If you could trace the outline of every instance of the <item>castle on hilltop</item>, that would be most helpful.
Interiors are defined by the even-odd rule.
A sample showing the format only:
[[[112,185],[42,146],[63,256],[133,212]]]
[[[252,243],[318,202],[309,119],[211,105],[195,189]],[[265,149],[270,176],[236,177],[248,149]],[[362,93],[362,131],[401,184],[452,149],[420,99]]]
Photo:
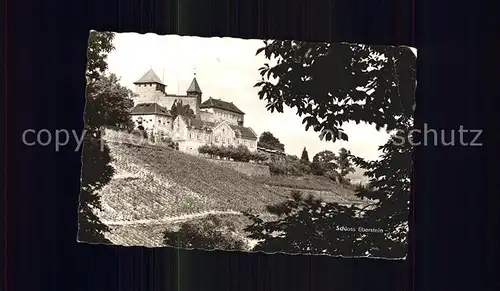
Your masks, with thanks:
[[[134,83],[136,92],[138,96],[134,98],[134,108],[130,111],[135,128],[147,131],[149,135],[156,137],[169,137],[179,144],[179,150],[187,153],[198,154],[198,146],[211,143],[216,145],[233,146],[245,145],[251,151],[257,151],[257,134],[249,127],[244,127],[244,117],[245,113],[232,103],[210,97],[202,103],[202,92],[195,75],[185,95],[166,94],[166,86],[154,72],[150,69],[144,76]],[[188,106],[192,109],[194,116],[189,117],[182,115],[175,116],[171,109],[176,102]]]

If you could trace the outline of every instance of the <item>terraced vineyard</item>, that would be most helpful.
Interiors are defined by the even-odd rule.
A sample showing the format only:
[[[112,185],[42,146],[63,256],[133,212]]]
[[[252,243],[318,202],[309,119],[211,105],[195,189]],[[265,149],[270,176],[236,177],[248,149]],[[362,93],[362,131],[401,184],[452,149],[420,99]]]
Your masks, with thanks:
[[[258,182],[269,186],[277,191],[288,193],[292,190],[298,190],[302,192],[306,195],[311,194],[317,197],[321,197],[324,201],[350,204],[353,203],[358,203],[363,204],[367,202],[355,196],[355,189],[353,186],[340,184],[333,181],[326,177],[320,176],[304,176],[300,177],[278,176],[272,176],[270,177],[255,177],[254,180],[258,181]]]
[[[157,246],[161,245],[161,231],[186,220],[203,219],[204,214],[221,215],[230,220],[243,220],[241,212],[266,213],[265,206],[285,201],[294,189],[321,197],[326,201],[350,204],[360,202],[354,195],[354,190],[327,180],[320,180],[316,177],[293,178],[283,177],[252,178],[228,168],[214,164],[206,160],[163,147],[148,146],[138,146],[116,142],[109,142],[115,174],[110,183],[103,188],[100,194],[103,209],[98,214],[102,221],[110,226],[112,230],[107,236],[114,244]]]
[[[101,191],[101,202],[104,210],[99,214],[102,220],[111,221],[149,220],[213,210],[224,211],[244,211],[261,212],[265,210],[265,206],[286,199],[287,195],[269,188],[245,175],[224,167],[215,165],[203,159],[161,147],[145,146],[138,146],[116,143],[108,143],[114,160],[113,165],[116,171],[112,181]]]

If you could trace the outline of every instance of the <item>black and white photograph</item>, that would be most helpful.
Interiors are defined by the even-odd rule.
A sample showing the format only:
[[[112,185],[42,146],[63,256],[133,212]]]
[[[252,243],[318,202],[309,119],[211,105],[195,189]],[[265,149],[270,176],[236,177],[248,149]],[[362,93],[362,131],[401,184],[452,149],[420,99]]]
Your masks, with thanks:
[[[269,40],[106,32],[89,31],[85,77],[87,82],[84,118],[85,132],[83,143],[79,220],[77,240],[83,243],[210,250],[396,259],[405,259],[408,253],[413,145],[411,139],[415,102],[417,49],[408,46],[343,43],[315,43],[292,40]]]

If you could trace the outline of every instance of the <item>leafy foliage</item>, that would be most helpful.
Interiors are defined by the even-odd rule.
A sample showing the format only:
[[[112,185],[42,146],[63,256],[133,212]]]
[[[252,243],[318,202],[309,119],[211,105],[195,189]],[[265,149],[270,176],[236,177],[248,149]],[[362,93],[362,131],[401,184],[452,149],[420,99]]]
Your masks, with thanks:
[[[365,218],[376,226],[383,226],[387,230],[388,236],[376,241],[370,241],[365,239],[361,242],[369,247],[375,255],[386,256],[397,254],[406,255],[406,246],[408,242],[408,224],[411,183],[413,148],[408,138],[414,139],[418,137],[411,134],[414,124],[413,115],[413,103],[406,103],[399,124],[387,143],[379,148],[383,153],[378,161],[367,162],[360,158],[354,158],[355,163],[366,170],[365,175],[370,177],[369,186],[359,189],[358,196],[379,200],[372,211],[366,211]],[[404,100],[413,95],[416,87],[416,57],[409,49],[402,49],[397,51],[396,66],[396,71],[400,93]],[[403,136],[403,142],[400,141]]]
[[[287,169],[286,164],[282,161],[277,161],[270,164],[269,167],[271,175],[287,175]]]
[[[81,186],[81,190],[79,198],[79,229],[78,236],[80,241],[96,243],[110,242],[104,238],[103,233],[109,230],[107,226],[101,223],[98,217],[95,214],[93,210],[100,209],[100,202],[96,192],[99,190],[111,180],[114,170],[109,164],[111,160],[109,149],[103,140],[89,137],[85,137],[83,145],[82,165]]]
[[[251,233],[250,238],[262,241],[255,246],[255,251],[326,254],[361,255],[361,251],[352,244],[359,235],[356,231],[342,231],[336,227],[347,226],[357,229],[361,222],[355,218],[355,209],[334,203],[326,203],[311,196],[305,197],[298,191],[292,191],[291,198],[287,201],[267,207],[270,214],[278,216],[278,220],[265,221],[257,216],[250,214],[246,214],[253,223],[245,229]]]
[[[148,139],[148,135],[147,131],[142,128],[137,128],[139,129],[135,129],[131,131],[131,134],[136,135],[134,136],[140,137],[144,139]]]
[[[253,161],[257,162],[261,162],[267,160],[268,158],[267,156],[258,152],[250,152],[248,148],[244,145],[239,145],[238,147],[230,146],[219,146],[212,144],[206,144],[198,148],[198,152],[202,154],[206,154],[213,158],[217,157],[224,159],[231,159],[235,161],[246,162]]]
[[[171,107],[170,111],[174,118],[174,119],[178,116],[182,116],[190,118],[194,118],[195,116],[195,114],[193,110],[191,109],[189,104],[183,105],[182,101],[178,101],[176,100]]]
[[[324,165],[318,162],[312,162],[310,166],[311,172],[314,175],[321,176],[325,175],[326,171]]]
[[[108,32],[101,32],[91,31],[89,38],[87,57],[87,68],[86,72],[87,86],[85,111],[84,115],[86,135],[83,142],[82,159],[81,192],[79,199],[79,229],[78,236],[80,240],[95,243],[110,243],[102,234],[109,229],[100,222],[94,211],[101,208],[97,193],[105,185],[109,183],[114,172],[113,168],[109,164],[111,160],[109,149],[106,143],[101,137],[101,130],[106,126],[110,126],[131,129],[132,123],[129,115],[129,111],[133,105],[132,92],[118,83],[118,78],[114,75],[105,75],[107,64],[106,60],[107,56],[114,48],[112,42],[115,34]]]
[[[266,131],[261,134],[259,138],[257,146],[260,147],[272,150],[277,150],[283,152],[285,151],[285,145],[280,142],[278,138],[274,137],[274,135],[270,132]]]
[[[286,176],[281,176],[259,177],[254,177],[255,180],[257,180],[263,184],[270,186],[274,186],[290,188],[298,190],[306,190],[326,191],[324,192],[333,191],[338,196],[344,197],[348,200],[360,200],[355,194],[355,187],[347,187],[339,184],[324,176],[306,175],[298,177],[292,176]]]
[[[245,250],[247,244],[243,240],[235,235],[236,229],[234,225],[229,222],[224,222],[215,215],[211,215],[202,220],[187,222],[182,224],[179,230],[175,231],[166,230],[163,237],[165,245],[186,248],[197,248],[213,250],[215,249],[224,250]]]
[[[316,154],[313,158],[313,162],[321,163],[324,164],[328,164],[328,166],[324,165],[329,169],[326,170],[338,168],[337,167],[337,165],[335,163],[336,155],[332,152],[328,150],[324,150]]]
[[[378,227],[386,229],[390,235],[380,240],[375,241],[363,240],[361,243],[368,245],[375,255],[384,256],[391,256],[395,253],[404,255],[406,251],[406,245],[408,241],[408,225],[410,193],[411,189],[410,187],[412,167],[412,148],[411,144],[407,142],[402,145],[398,145],[397,138],[394,134],[387,143],[381,147],[383,154],[380,160],[374,161],[366,161],[358,157],[354,157],[353,160],[357,165],[366,170],[365,175],[370,177],[369,185],[364,187],[359,187],[357,195],[363,198],[378,200],[373,210],[367,211],[364,218],[374,227]],[[400,134],[408,134],[411,127],[412,121],[408,120],[407,124],[402,124]]]
[[[332,152],[328,150],[324,150],[316,154],[313,158],[313,160],[311,166],[311,170],[314,175],[325,175],[325,173],[328,173],[334,171],[338,168],[338,166],[335,162],[336,158],[336,155]]]
[[[321,133],[320,137],[329,140],[347,140],[349,136],[342,130],[342,124],[349,121],[359,122],[363,121],[374,125],[379,129],[385,126],[389,131],[396,128],[402,116],[412,115],[407,109],[413,105],[413,93],[406,95],[401,94],[398,86],[397,63],[396,59],[404,48],[343,44],[311,43],[289,40],[264,41],[264,46],[256,52],[263,53],[269,59],[276,59],[277,63],[274,67],[266,63],[260,70],[262,80],[254,85],[260,89],[259,98],[267,101],[266,108],[270,111],[283,112],[284,105],[296,109],[299,116],[304,116],[303,121],[307,130],[311,127],[317,132]]]
[[[412,119],[416,81],[416,57],[408,47],[399,47],[315,43],[275,40],[266,42],[256,53],[264,53],[267,59],[276,61],[276,65],[265,64],[260,69],[262,80],[255,85],[260,88],[259,98],[267,101],[266,109],[281,112],[285,106],[297,109],[297,114],[302,117],[306,130],[312,127],[319,135],[320,139],[333,140],[348,140],[348,136],[341,127],[346,122],[365,122],[373,125],[378,129],[384,128],[388,131],[398,130],[406,134],[413,126]],[[351,165],[345,161],[351,159],[359,166],[367,169],[366,175],[370,177],[370,187],[359,187],[359,196],[377,199],[377,204],[360,212],[364,215],[361,220],[355,215],[355,208],[342,209],[335,205],[326,204],[325,209],[318,200],[296,198],[285,207],[281,206],[271,211],[282,216],[274,222],[264,222],[255,217],[253,226],[249,229],[254,237],[265,240],[257,247],[270,251],[303,252],[348,254],[394,257],[406,255],[408,210],[411,166],[411,146],[407,143],[400,147],[394,142],[396,137],[392,136],[390,141],[382,147],[384,154],[379,161],[368,162],[344,152],[336,161],[344,174],[350,171]],[[334,233],[332,224],[357,224],[362,222],[373,228],[381,228],[385,232],[363,235],[352,233]],[[285,232],[277,237],[271,234]],[[313,162],[312,167],[319,166]]]
[[[167,147],[175,150],[179,150],[179,143],[174,141],[171,137],[167,136],[160,138],[160,142],[167,146]]]
[[[283,159],[273,160],[269,163],[271,175],[275,175],[298,176],[302,176],[311,173],[311,168],[308,163],[304,163],[295,156],[290,155],[286,155]]]
[[[106,60],[108,55],[114,48],[113,41],[115,35],[111,32],[101,32],[91,31],[89,37],[88,41],[87,60],[87,69],[86,71],[87,83],[90,84],[98,80],[104,73],[107,69],[108,65]]]
[[[340,176],[345,179],[345,178],[349,173],[353,173],[355,170],[353,166],[353,164],[351,160],[351,152],[344,148],[340,148],[338,156],[335,157],[335,160],[338,166]]]
[[[93,83],[89,83],[87,87],[87,100],[85,108],[85,129],[89,132],[94,132],[105,126],[119,127],[125,129],[133,129],[133,124],[129,113],[133,106],[133,99],[134,93],[127,88],[120,85],[119,80],[115,74],[103,75]]]

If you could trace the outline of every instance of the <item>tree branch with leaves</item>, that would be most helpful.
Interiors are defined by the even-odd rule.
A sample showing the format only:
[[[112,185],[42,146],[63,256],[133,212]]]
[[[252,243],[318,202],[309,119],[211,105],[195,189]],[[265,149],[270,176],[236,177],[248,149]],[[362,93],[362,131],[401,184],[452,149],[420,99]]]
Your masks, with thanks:
[[[370,162],[345,154],[357,165],[366,169],[372,187],[360,190],[358,195],[376,200],[376,204],[364,211],[363,222],[369,227],[379,227],[385,230],[383,234],[360,235],[349,238],[351,247],[359,255],[398,257],[406,255],[406,243],[410,190],[410,174],[412,170],[412,149],[408,142],[401,145],[394,143],[394,132],[407,133],[413,126],[414,93],[416,85],[416,57],[409,47],[373,46],[354,44],[334,44],[273,40],[264,42],[264,46],[258,50],[257,54],[263,53],[269,61],[260,68],[261,80],[254,85],[260,89],[259,98],[267,102],[266,107],[269,112],[282,112],[285,106],[296,109],[297,115],[301,117],[306,130],[310,128],[319,133],[319,137],[327,141],[348,140],[348,133],[341,127],[348,122],[364,122],[372,125],[377,129],[393,133],[390,141],[380,149],[384,152],[379,161]],[[287,230],[300,229],[309,219],[306,214],[320,207],[317,201],[309,200],[301,206],[309,211],[303,211],[304,215],[290,220],[278,220],[276,224],[294,222],[287,225]],[[291,247],[287,242],[264,237],[274,243],[273,248],[288,252]],[[349,250],[344,250],[340,245],[332,249],[349,255]],[[315,240],[316,248],[324,243],[320,240]],[[355,223],[360,221],[352,215],[349,219]],[[352,171],[348,164],[344,169],[344,173]],[[329,222],[334,222],[337,218],[332,217]],[[300,251],[305,251],[305,246],[301,246]]]
[[[107,126],[120,127],[126,129],[132,129],[132,123],[129,112],[133,105],[132,97],[133,93],[128,89],[120,85],[116,76],[112,74],[106,74],[108,68],[107,59],[108,54],[114,49],[113,42],[114,34],[110,32],[101,32],[91,31],[88,44],[86,78],[87,82],[84,121],[85,136],[83,141],[82,158],[81,190],[79,198],[79,225],[78,238],[82,241],[94,243],[109,243],[104,234],[110,229],[97,218],[96,212],[101,209],[98,193],[111,179],[114,173],[114,169],[110,164],[112,158],[109,148],[101,135],[103,128]]]

